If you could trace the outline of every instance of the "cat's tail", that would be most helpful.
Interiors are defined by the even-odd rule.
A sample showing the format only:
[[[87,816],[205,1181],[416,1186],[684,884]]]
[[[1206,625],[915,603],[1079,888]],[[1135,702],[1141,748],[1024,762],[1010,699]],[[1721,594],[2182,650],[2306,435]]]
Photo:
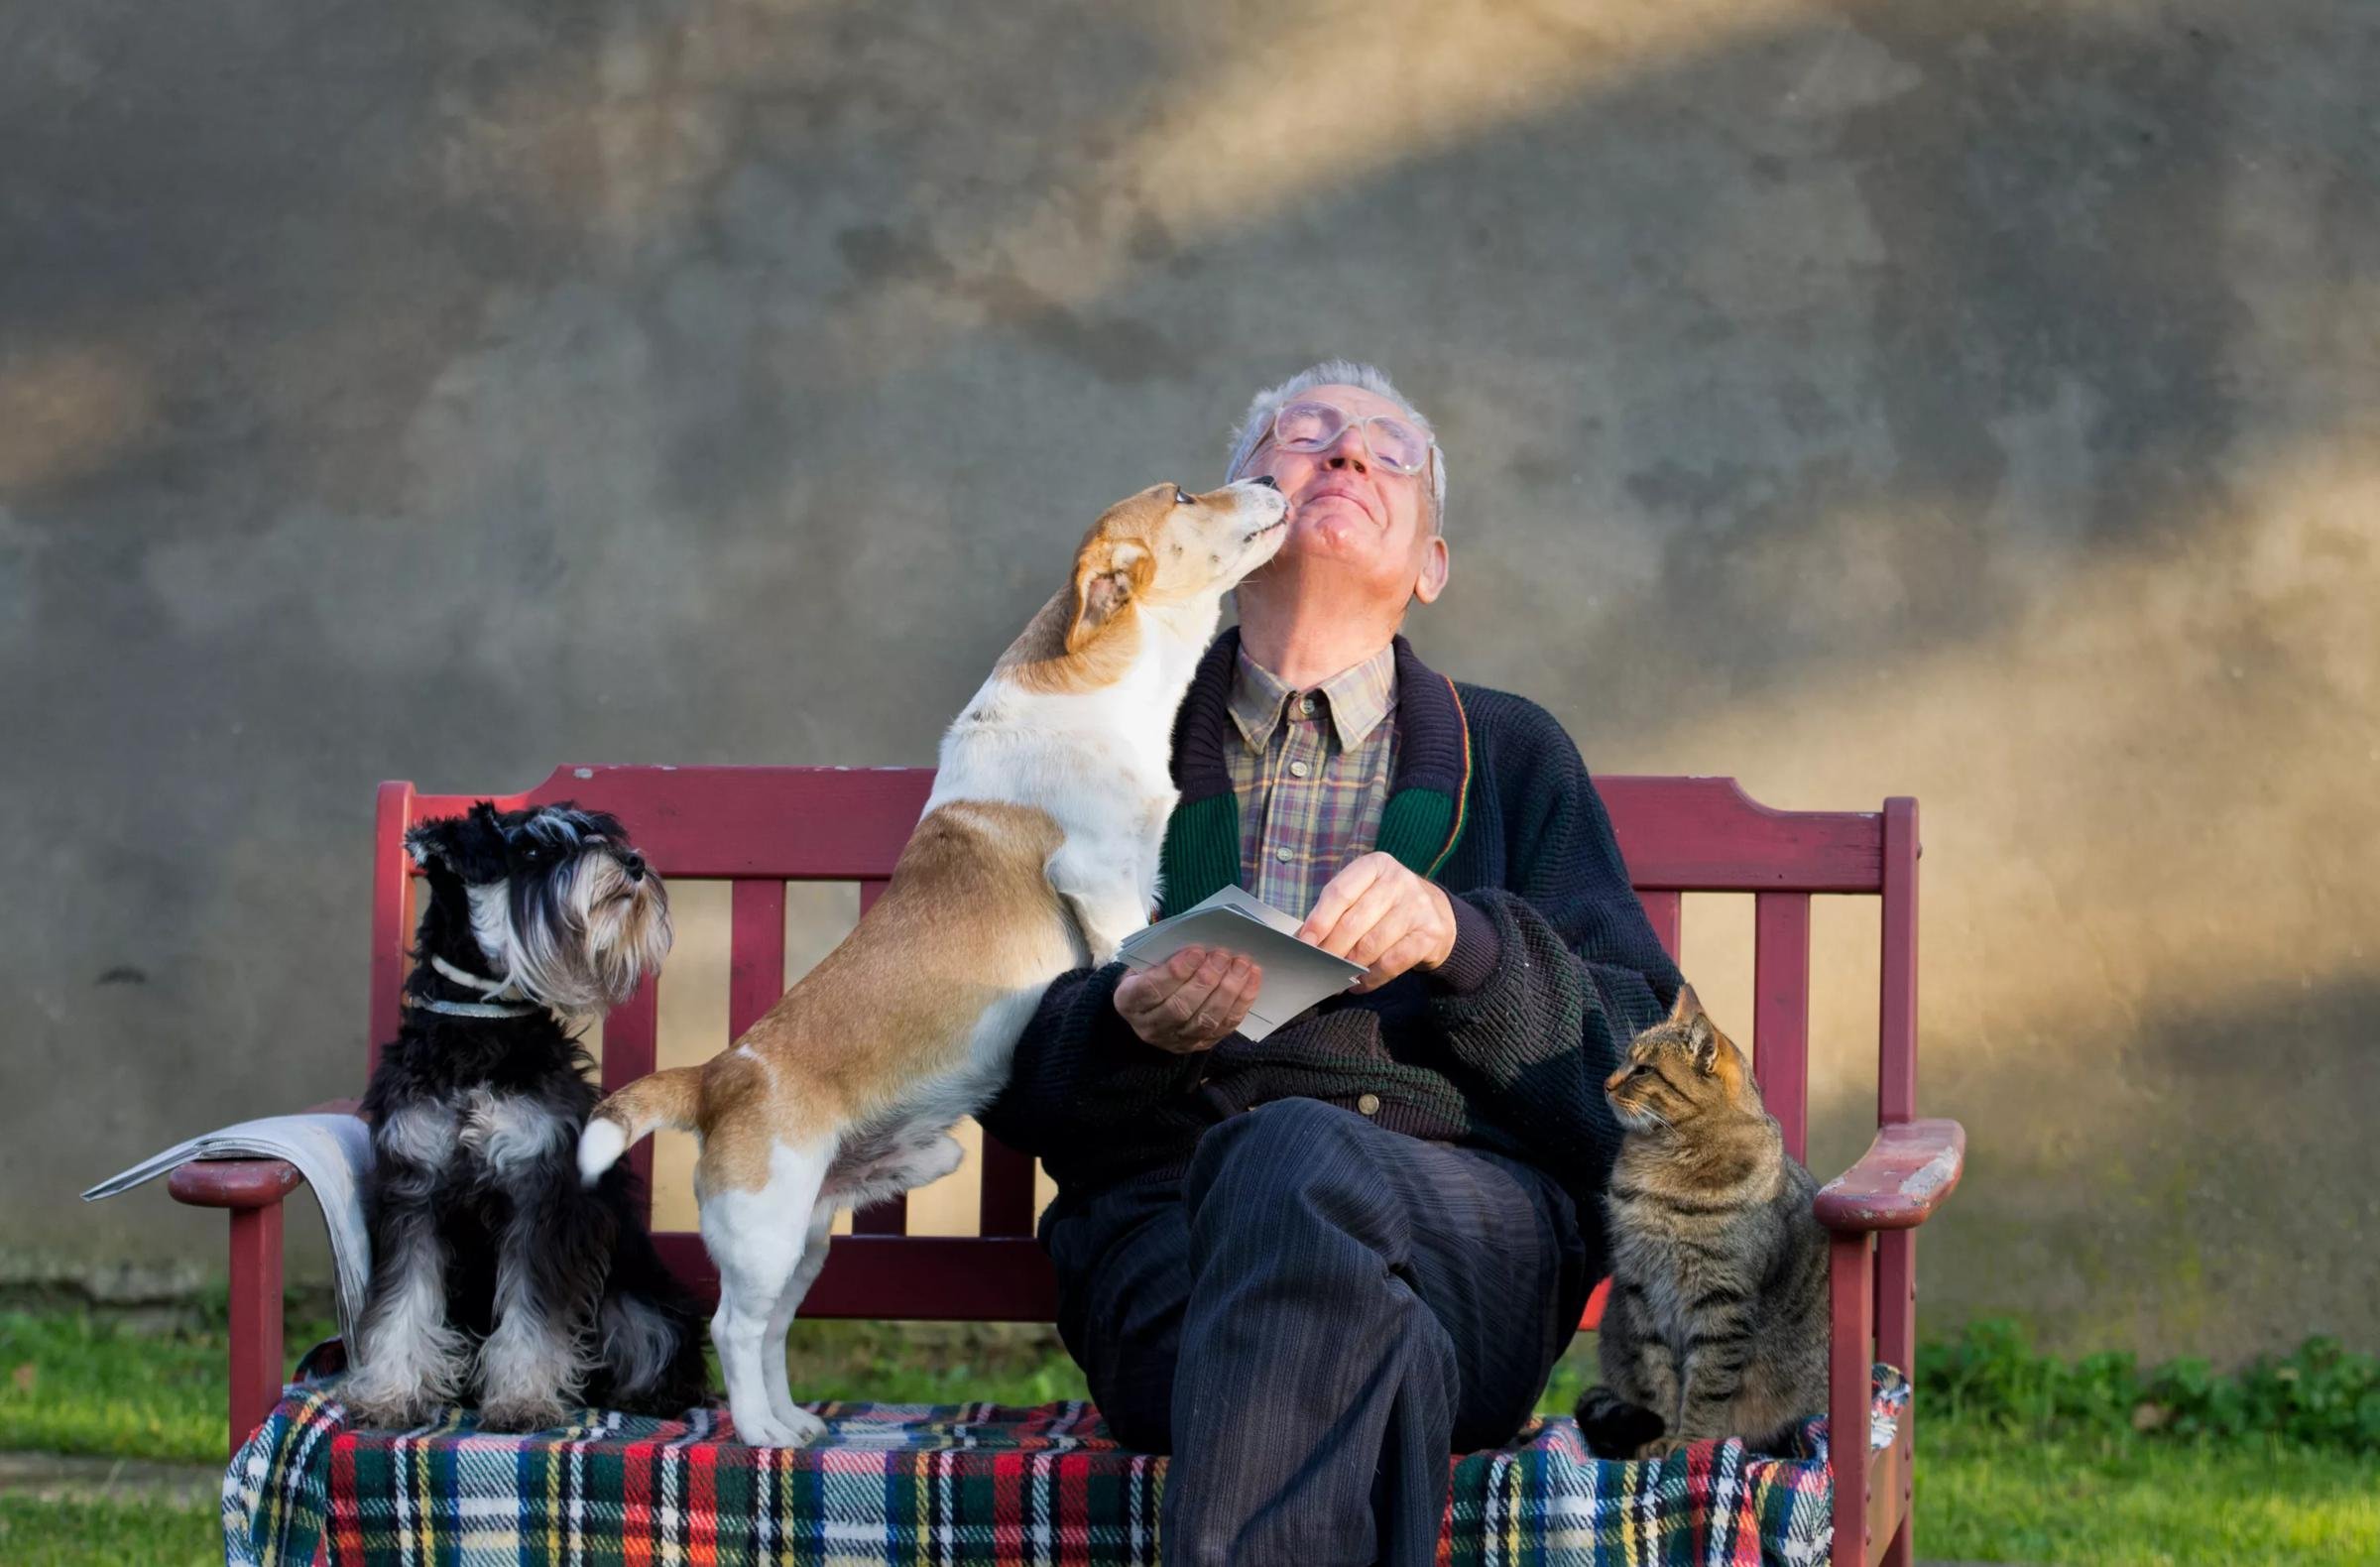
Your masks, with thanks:
[[[701,1101],[702,1067],[690,1066],[657,1071],[628,1084],[602,1101],[592,1112],[578,1143],[578,1162],[583,1184],[592,1186],[631,1145],[663,1126],[686,1131],[695,1127]]]
[[[1643,1446],[1659,1439],[1665,1433],[1665,1424],[1658,1414],[1623,1398],[1601,1385],[1587,1388],[1576,1405],[1575,1418],[1588,1448],[1598,1458],[1611,1460],[1632,1460]]]

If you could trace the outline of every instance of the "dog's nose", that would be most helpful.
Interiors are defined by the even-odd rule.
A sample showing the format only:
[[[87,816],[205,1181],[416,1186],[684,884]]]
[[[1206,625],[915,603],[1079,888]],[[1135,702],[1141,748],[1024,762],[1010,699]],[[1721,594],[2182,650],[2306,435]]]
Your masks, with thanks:
[[[625,873],[632,883],[641,882],[645,874],[646,864],[642,856],[633,850],[620,855],[620,863]]]
[[[1278,486],[1277,481],[1271,476],[1267,474],[1260,474],[1252,477],[1252,482],[1265,487],[1277,490]]]

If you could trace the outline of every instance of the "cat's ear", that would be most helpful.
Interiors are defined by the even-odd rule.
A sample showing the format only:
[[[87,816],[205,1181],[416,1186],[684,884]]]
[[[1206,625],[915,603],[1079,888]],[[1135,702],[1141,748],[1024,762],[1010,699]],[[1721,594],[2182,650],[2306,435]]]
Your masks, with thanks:
[[[1707,1015],[1698,1011],[1690,1022],[1688,1038],[1690,1048],[1697,1071],[1704,1076],[1712,1075],[1717,1069],[1723,1041],[1722,1035]]]
[[[1698,1018],[1705,1017],[1704,1009],[1691,985],[1681,982],[1668,1022],[1675,1024],[1687,1024]]]

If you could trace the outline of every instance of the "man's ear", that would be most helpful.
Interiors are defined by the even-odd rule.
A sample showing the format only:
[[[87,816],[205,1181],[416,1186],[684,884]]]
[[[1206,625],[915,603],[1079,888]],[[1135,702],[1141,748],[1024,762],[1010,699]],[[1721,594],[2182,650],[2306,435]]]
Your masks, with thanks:
[[[1419,573],[1411,595],[1412,599],[1425,606],[1435,602],[1446,586],[1450,568],[1449,546],[1443,538],[1434,536],[1428,542]]]
[[[1077,560],[1075,584],[1075,610],[1065,639],[1068,653],[1077,653],[1109,622],[1115,618],[1145,587],[1154,566],[1146,547],[1132,541],[1095,540],[1084,547]]]

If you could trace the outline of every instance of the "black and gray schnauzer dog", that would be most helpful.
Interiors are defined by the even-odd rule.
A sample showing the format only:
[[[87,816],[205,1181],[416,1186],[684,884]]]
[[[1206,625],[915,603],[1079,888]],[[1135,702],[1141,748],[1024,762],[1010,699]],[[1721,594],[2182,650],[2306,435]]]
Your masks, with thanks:
[[[408,1425],[476,1389],[484,1426],[525,1431],[560,1423],[574,1403],[669,1415],[704,1401],[706,1380],[698,1311],[661,1264],[641,1221],[641,1190],[624,1167],[583,1188],[574,1147],[599,1091],[588,1081],[593,1062],[566,1025],[624,1003],[667,953],[672,935],[665,892],[612,816],[560,804],[502,813],[483,800],[462,816],[417,824],[405,839],[431,890],[399,1038],[385,1049],[362,1105],[373,1124],[377,1170],[366,1196],[373,1241],[372,1286],[341,1398],[359,1425]]]

